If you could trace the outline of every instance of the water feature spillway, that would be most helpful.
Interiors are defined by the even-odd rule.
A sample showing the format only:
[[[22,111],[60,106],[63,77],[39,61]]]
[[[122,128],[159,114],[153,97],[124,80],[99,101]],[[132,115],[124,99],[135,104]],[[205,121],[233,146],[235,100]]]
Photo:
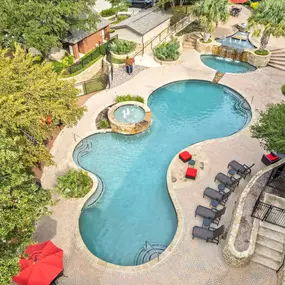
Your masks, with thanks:
[[[209,139],[228,136],[238,131],[248,123],[251,117],[250,111],[243,108],[241,102],[246,102],[238,93],[224,86],[206,81],[189,80],[176,82],[163,86],[152,93],[148,100],[148,104],[153,114],[153,122],[149,130],[139,135],[128,136],[114,133],[96,134],[86,138],[84,140],[92,143],[92,149],[86,154],[82,155],[77,147],[74,152],[74,159],[81,166],[91,172],[100,176],[104,183],[104,192],[100,199],[90,207],[82,209],[79,222],[80,232],[84,242],[90,251],[99,258],[114,264],[131,266],[137,264],[137,258],[146,242],[150,244],[159,244],[161,248],[169,245],[175,234],[177,226],[177,220],[176,213],[167,189],[166,178],[168,166],[175,155],[181,150],[189,145]]]

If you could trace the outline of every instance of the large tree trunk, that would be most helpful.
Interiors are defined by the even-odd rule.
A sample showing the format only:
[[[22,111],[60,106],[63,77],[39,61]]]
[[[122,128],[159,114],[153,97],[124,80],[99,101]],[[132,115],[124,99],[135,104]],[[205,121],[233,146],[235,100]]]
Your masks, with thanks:
[[[261,38],[260,46],[260,50],[265,50],[269,41],[270,37],[270,34],[265,32],[266,31],[264,31]]]

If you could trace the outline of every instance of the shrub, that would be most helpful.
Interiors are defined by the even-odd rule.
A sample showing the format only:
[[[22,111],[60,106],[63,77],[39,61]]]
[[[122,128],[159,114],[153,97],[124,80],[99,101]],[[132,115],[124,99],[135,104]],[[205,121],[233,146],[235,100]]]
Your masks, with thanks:
[[[113,29],[109,29],[111,30],[108,32],[113,33],[117,30]]]
[[[259,2],[251,2],[250,7],[254,10],[256,10],[258,8]]]
[[[43,57],[41,55],[37,55],[33,57],[33,63],[38,64],[42,63],[43,61]]]
[[[104,119],[100,121],[99,124],[99,128],[101,129],[105,129],[110,127],[110,125],[108,121]]]
[[[116,20],[113,22],[112,21],[112,25],[115,25],[119,23],[128,18],[130,17],[127,15],[118,15]]]
[[[73,64],[74,63],[74,59],[72,55],[68,54],[66,54],[62,60],[62,64],[67,67],[68,66]]]
[[[171,10],[172,16],[170,20],[170,25],[174,25],[182,19],[187,15],[186,12],[185,7],[181,6],[183,7],[177,6],[173,6]]]
[[[66,66],[60,62],[54,61],[52,61],[53,68],[55,72],[60,73],[64,68],[65,70]]]
[[[202,27],[199,21],[197,20],[196,20],[192,22],[182,30],[175,35],[180,36],[181,36],[185,34],[187,34],[193,32],[197,32],[202,31]]]
[[[108,17],[113,15],[118,11],[113,7],[111,7],[111,8],[103,10],[100,12],[101,16],[106,17]]]
[[[281,91],[284,96],[285,94],[285,84],[281,87]]]
[[[202,38],[199,40],[203,43],[207,44],[212,42],[212,39],[207,39],[209,40],[205,42],[203,38]]]
[[[75,170],[71,168],[65,175],[58,177],[57,182],[56,190],[63,196],[65,197],[76,198],[84,197],[90,190],[92,183],[92,181],[85,171],[80,170],[80,171]]]
[[[120,55],[125,54],[127,54],[135,50],[136,46],[136,43],[129,41],[122,40],[116,39],[114,41],[109,44],[110,50],[116,54]]]
[[[116,103],[118,103],[128,101],[137,101],[143,103],[144,103],[144,98],[140,96],[135,96],[128,94],[129,95],[125,95],[117,96],[116,99]]]
[[[178,59],[180,54],[179,49],[180,44],[176,41],[178,40],[172,40],[166,43],[163,43],[155,48],[154,51],[155,57],[159,59],[159,60],[168,61],[173,61]]]
[[[258,55],[265,56],[266,56],[270,53],[269,52],[268,50],[256,50],[254,53]]]

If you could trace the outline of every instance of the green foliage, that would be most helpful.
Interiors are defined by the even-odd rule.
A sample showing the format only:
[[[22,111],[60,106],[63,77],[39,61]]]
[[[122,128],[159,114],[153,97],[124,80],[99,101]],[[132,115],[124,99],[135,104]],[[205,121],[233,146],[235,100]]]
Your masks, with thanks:
[[[212,42],[212,39],[208,39],[207,41],[204,41],[204,39],[199,39],[202,43],[207,44]]]
[[[155,57],[159,59],[159,60],[168,61],[173,61],[178,59],[180,54],[179,49],[180,45],[179,44],[176,40],[171,40],[171,41],[164,43],[161,44],[154,49],[154,51]]]
[[[259,4],[259,2],[252,2],[251,1],[250,6],[253,10],[256,10],[258,8]]]
[[[0,50],[0,101],[1,105],[0,112],[0,129],[6,130],[11,137],[19,137],[20,147],[27,152],[25,164],[30,167],[34,167],[41,163],[48,165],[52,164],[52,157],[45,146],[44,141],[51,136],[57,127],[56,125],[60,120],[64,125],[71,126],[76,124],[83,114],[84,109],[77,106],[77,98],[78,90],[74,87],[73,83],[63,80],[54,72],[51,63],[34,64],[32,56],[26,53],[17,45],[16,50],[12,57],[6,57],[7,50]],[[47,122],[48,117],[52,118],[52,122]]]
[[[112,25],[115,25],[125,20],[126,19],[130,18],[129,17],[128,15],[118,15],[116,20],[113,22],[112,21]]]
[[[119,64],[125,64],[125,60],[123,59],[118,59],[114,57],[112,57],[112,63]]]
[[[285,84],[281,87],[281,91],[284,96],[285,94]]]
[[[109,44],[110,50],[114,53],[119,55],[126,54],[127,54],[135,50],[136,46],[136,43],[129,41],[122,40],[116,39],[114,41]]]
[[[105,9],[100,12],[101,16],[105,17],[109,17],[116,14],[117,12],[117,11],[114,7],[110,7],[112,8]]]
[[[175,35],[177,36],[181,36],[185,34],[187,34],[193,32],[197,32],[202,31],[202,27],[199,21],[197,20],[196,20],[192,22],[182,30]]]
[[[263,56],[267,56],[269,53],[269,51],[267,50],[259,50],[261,49],[254,51],[255,54]]]
[[[130,2],[129,4],[128,0],[108,0],[108,1],[112,6],[112,7],[118,11],[127,11],[129,6],[130,6]]]
[[[127,95],[121,95],[116,97],[116,103],[118,103],[128,101],[137,101],[143,103],[144,103],[144,98],[140,96],[134,96],[129,94]]]
[[[229,17],[228,0],[202,0],[198,2],[191,8],[191,12],[193,16],[198,18],[204,31],[204,40],[206,41],[208,40],[207,35],[211,33],[212,32],[214,27],[213,24],[217,26],[219,22],[225,22],[227,21]]]
[[[170,25],[174,25],[182,19],[187,15],[186,12],[186,8],[182,6],[183,7],[177,6],[175,6],[171,8],[172,17],[171,17],[170,21]]]
[[[86,172],[82,171],[78,171],[71,169],[64,175],[59,177],[58,176],[56,189],[62,196],[70,198],[77,198],[84,197],[90,190],[92,183],[92,181]]]
[[[108,32],[113,33],[117,30],[113,29],[109,29],[111,30]]]
[[[254,30],[254,36],[259,36],[262,32],[261,44],[260,49],[266,49],[270,36],[279,37],[285,35],[285,23],[284,19],[285,11],[285,1],[263,0],[259,4],[257,9],[253,11],[251,16],[248,21],[248,28]]]
[[[27,149],[22,146],[22,137],[13,133],[14,132],[0,127],[0,183],[1,187],[0,196],[0,264],[0,284],[7,285],[11,284],[11,277],[18,274],[19,268],[18,260],[23,253],[26,246],[32,242],[32,236],[35,229],[35,222],[39,219],[41,215],[48,213],[47,208],[51,201],[51,197],[50,192],[37,186],[30,167],[26,167],[29,165],[30,155]]]
[[[53,70],[57,73],[61,73],[66,67],[63,63],[56,61],[52,61]]]
[[[74,57],[71,55],[67,53],[63,58],[62,60],[62,64],[65,66],[68,66],[73,64],[74,62]]]
[[[44,1],[32,0],[0,0],[0,41],[3,47],[12,47],[15,41],[29,47],[33,47],[41,51],[46,54],[52,47],[61,45],[60,40],[68,35],[69,29],[90,30],[94,30],[98,19],[98,15],[91,11],[90,7],[95,5],[95,0],[79,0],[75,1],[71,0]]]
[[[41,55],[37,55],[33,57],[33,61],[35,64],[39,64],[43,62],[43,57]]]
[[[266,150],[271,151],[275,151],[281,153],[285,153],[285,104],[283,101],[282,103],[269,105],[266,111],[260,111],[260,120],[256,124],[251,127],[252,137],[259,139]]]
[[[99,123],[99,128],[101,129],[105,129],[110,127],[110,125],[108,121],[103,119],[103,121],[102,119]]]
[[[92,80],[85,81],[85,94],[89,94],[91,93],[100,91],[106,88],[107,83],[107,79],[105,74],[98,73],[95,78],[91,79]]]

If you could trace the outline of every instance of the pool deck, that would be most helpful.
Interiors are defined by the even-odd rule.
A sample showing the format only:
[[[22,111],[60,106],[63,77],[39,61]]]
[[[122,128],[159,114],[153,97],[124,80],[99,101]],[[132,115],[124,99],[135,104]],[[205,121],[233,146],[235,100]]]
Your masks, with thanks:
[[[253,169],[253,175],[262,168],[260,158],[264,152],[258,141],[250,137],[249,127],[230,137],[203,142],[189,147],[198,163],[199,173],[195,181],[186,181],[183,177],[187,166],[175,157],[169,169],[170,175],[178,180],[172,185],[181,213],[181,234],[177,239],[169,255],[154,266],[142,271],[127,272],[115,270],[105,267],[98,269],[91,254],[85,255],[87,249],[82,250],[75,235],[78,234],[78,208],[86,199],[59,200],[53,208],[51,216],[42,218],[39,223],[35,237],[38,242],[51,239],[64,250],[64,265],[66,278],[60,278],[59,284],[77,285],[90,284],[114,285],[177,284],[210,285],[218,284],[269,285],[276,284],[277,277],[275,272],[268,268],[252,263],[243,268],[233,268],[225,264],[222,255],[223,240],[219,246],[197,239],[192,240],[191,233],[193,225],[201,225],[202,219],[193,215],[198,204],[209,206],[209,200],[201,196],[206,186],[215,186],[214,177],[220,171],[226,173],[226,166],[230,160],[235,159],[243,163],[249,164],[256,163]],[[116,95],[129,94],[140,95],[146,99],[155,89],[165,84],[176,80],[193,79],[212,80],[216,72],[202,63],[197,52],[188,50],[183,52],[183,60],[181,64],[175,66],[150,68],[143,71],[129,81],[112,89],[103,91],[90,98],[85,104],[89,109],[75,127],[63,130],[55,142],[51,152],[57,165],[45,168],[42,180],[44,188],[54,188],[56,177],[75,165],[71,155],[75,144],[88,135],[96,132],[95,119],[98,113],[107,106],[113,103]],[[229,86],[242,94],[248,101],[252,108],[253,116],[252,123],[257,119],[257,109],[264,109],[268,103],[277,103],[284,99],[279,89],[284,82],[284,73],[269,67],[251,73],[243,74],[226,74],[219,83]],[[229,225],[235,201],[250,178],[246,178],[227,202],[227,210],[220,224]]]

